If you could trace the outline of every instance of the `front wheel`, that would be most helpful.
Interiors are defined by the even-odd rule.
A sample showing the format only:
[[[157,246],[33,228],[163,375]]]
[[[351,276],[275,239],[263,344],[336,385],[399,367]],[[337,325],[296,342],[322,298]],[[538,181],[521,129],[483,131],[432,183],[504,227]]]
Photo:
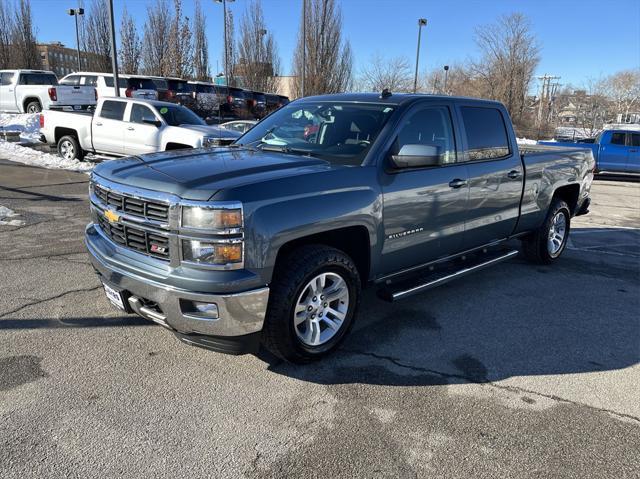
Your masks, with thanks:
[[[570,210],[566,202],[560,199],[554,199],[543,224],[537,231],[530,236],[523,239],[523,251],[525,255],[530,261],[543,264],[551,264],[560,257],[566,246],[569,237],[571,216]]]
[[[287,256],[277,268],[272,285],[263,334],[264,345],[275,355],[290,362],[303,363],[318,359],[328,354],[338,346],[352,326],[359,302],[361,289],[360,278],[356,267],[350,257],[336,249],[320,245],[309,245],[297,249]]]
[[[83,152],[77,139],[73,136],[68,135],[62,137],[58,142],[58,152],[61,157],[66,160],[82,160],[84,156],[84,152]]]

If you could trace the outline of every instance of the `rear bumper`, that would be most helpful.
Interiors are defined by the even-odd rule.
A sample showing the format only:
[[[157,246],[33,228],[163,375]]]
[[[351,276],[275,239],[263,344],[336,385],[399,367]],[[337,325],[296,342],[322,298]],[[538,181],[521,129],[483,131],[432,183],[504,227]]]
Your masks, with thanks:
[[[184,342],[224,353],[239,354],[256,351],[264,321],[269,295],[269,288],[267,287],[236,293],[212,294],[179,289],[150,278],[145,271],[132,272],[126,265],[120,264],[117,255],[111,254],[116,246],[89,225],[85,239],[91,262],[103,282],[105,282],[122,293],[128,312],[134,312],[171,330]],[[216,318],[203,318],[192,308],[193,302],[215,304],[218,312]]]

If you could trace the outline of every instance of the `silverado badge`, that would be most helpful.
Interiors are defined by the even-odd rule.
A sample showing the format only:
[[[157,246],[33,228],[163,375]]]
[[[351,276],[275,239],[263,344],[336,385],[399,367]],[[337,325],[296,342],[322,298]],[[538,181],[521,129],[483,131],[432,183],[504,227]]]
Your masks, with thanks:
[[[114,223],[118,222],[120,216],[111,210],[105,210],[104,215],[104,216],[110,223]]]

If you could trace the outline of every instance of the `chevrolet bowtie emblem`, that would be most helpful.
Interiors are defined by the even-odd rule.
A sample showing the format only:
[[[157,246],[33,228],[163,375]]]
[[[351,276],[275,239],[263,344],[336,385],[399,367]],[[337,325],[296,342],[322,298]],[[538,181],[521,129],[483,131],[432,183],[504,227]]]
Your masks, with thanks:
[[[117,223],[119,219],[119,215],[114,212],[111,210],[105,210],[104,215],[107,220],[111,223]]]

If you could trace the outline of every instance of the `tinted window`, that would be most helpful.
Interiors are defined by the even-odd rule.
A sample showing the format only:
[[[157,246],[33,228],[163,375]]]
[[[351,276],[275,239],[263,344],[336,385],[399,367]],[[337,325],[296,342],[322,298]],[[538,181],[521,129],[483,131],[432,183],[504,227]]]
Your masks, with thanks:
[[[113,87],[114,85],[114,80],[113,76],[104,76],[105,84],[108,87]],[[119,85],[119,88],[127,88],[128,84],[127,79],[121,78],[119,77],[118,81]]]
[[[96,86],[97,84],[97,76],[85,76],[84,79],[84,85],[89,86]]]
[[[243,90],[235,88],[230,88],[229,90],[229,94],[234,97],[237,98],[246,98],[246,92]]]
[[[395,144],[393,149],[394,153],[398,153],[404,145],[426,145],[436,147],[441,164],[455,163],[456,159],[455,145],[452,130],[450,114],[447,108],[443,107],[432,107],[418,110],[410,115],[405,121],[401,127]]]
[[[62,85],[78,85],[81,77],[77,75],[72,75],[67,77],[66,77],[60,81],[61,86]]]
[[[40,73],[23,73],[20,77],[20,85],[57,85],[58,83],[56,76],[54,74]]]
[[[467,138],[468,156],[469,160],[473,161],[500,158],[508,155],[510,151],[508,137],[504,120],[500,110],[493,108],[471,107],[461,107],[464,126]]]
[[[155,84],[151,79],[141,78],[128,78],[127,81],[127,87],[135,89],[148,89],[155,90],[156,88]]]
[[[167,80],[168,89],[173,90],[179,92],[187,92],[191,91],[190,87],[186,81],[172,80]]]
[[[195,91],[198,93],[214,93],[214,89],[213,86],[209,85],[196,84],[195,87]]]
[[[133,103],[131,111],[130,121],[136,123],[143,123],[143,118],[151,118],[155,119],[155,116],[151,110],[147,107],[143,105]]]
[[[166,80],[162,79],[157,79],[153,78],[152,81],[157,89],[160,90],[167,90],[168,88],[168,84]]]
[[[631,135],[631,146],[637,147],[640,146],[640,134],[634,134],[636,133],[632,134]]]
[[[0,74],[0,85],[11,85],[13,81],[14,73],[12,72],[5,72]]]
[[[103,105],[99,116],[103,118],[115,120],[122,120],[126,106],[126,102],[114,101],[104,101]]]
[[[613,133],[611,139],[611,144],[621,145],[625,145],[625,133]]]

